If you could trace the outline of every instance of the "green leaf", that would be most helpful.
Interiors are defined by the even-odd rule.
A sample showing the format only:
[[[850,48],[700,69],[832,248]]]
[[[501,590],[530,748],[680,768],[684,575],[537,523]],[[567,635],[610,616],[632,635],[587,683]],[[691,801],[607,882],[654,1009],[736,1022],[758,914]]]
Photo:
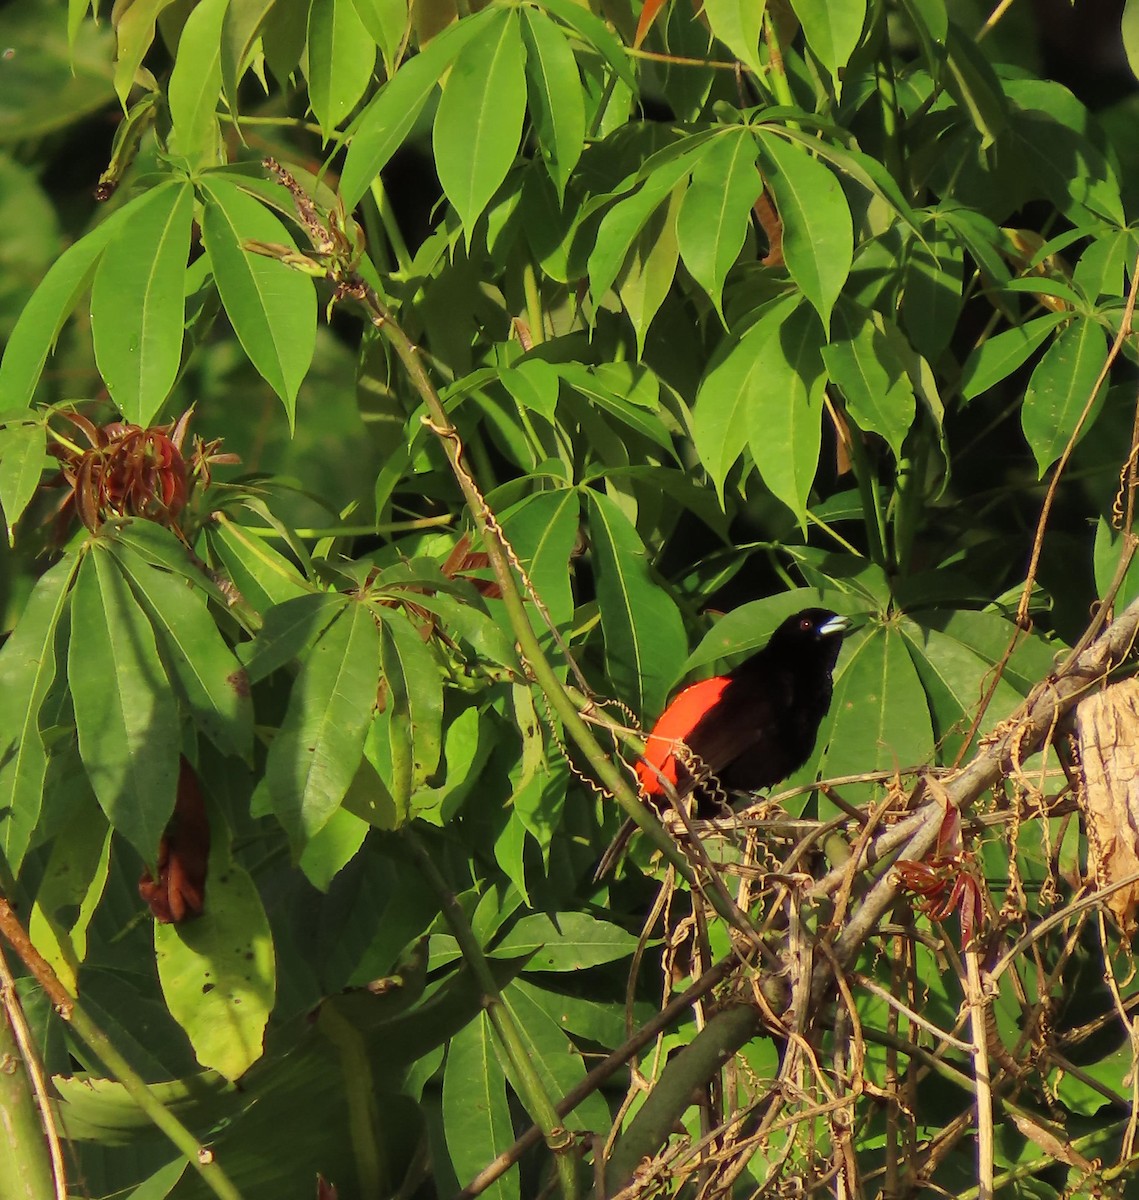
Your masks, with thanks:
[[[278,0],[230,0],[226,10],[221,49],[222,76],[225,95],[230,111],[236,113],[240,111],[237,92],[238,84],[250,64],[251,54],[265,20]]]
[[[503,516],[503,527],[536,591],[543,601],[556,626],[563,627],[574,618],[574,602],[569,561],[577,539],[580,519],[580,495],[575,489],[560,489],[533,494]],[[531,623],[540,636],[545,630],[545,623],[536,611],[531,611]]]
[[[182,30],[168,87],[168,101],[172,125],[171,148],[188,159],[191,164],[212,165],[217,158],[218,124],[216,113],[221,86],[221,58],[222,28],[229,0],[203,0],[190,14]]]
[[[765,69],[759,58],[759,40],[766,0],[705,0],[704,12],[713,32],[729,49],[735,57],[758,75],[763,76]]]
[[[658,712],[663,705],[676,663],[686,655],[686,639],[679,611],[669,594],[651,577],[646,549],[632,524],[613,500],[598,491],[588,490],[589,524],[594,561],[595,581],[605,643],[605,657],[610,680],[616,692],[641,716]]]
[[[262,538],[228,518],[218,515],[208,531],[209,545],[243,597],[259,613],[264,613],[275,604],[312,591],[291,561],[279,553]]]
[[[866,19],[866,0],[845,0],[837,4],[827,0],[791,0],[791,5],[802,26],[808,45],[826,69],[835,77],[845,67],[859,42]]]
[[[0,410],[19,408],[30,404],[45,363],[65,322],[89,285],[100,256],[108,243],[129,223],[142,217],[146,209],[162,198],[159,189],[133,199],[67,249],[50,268],[24,307],[8,341],[0,366]]]
[[[945,43],[948,70],[944,75],[944,81],[947,89],[959,106],[969,117],[981,137],[981,150],[987,150],[1008,127],[1008,105],[1001,84],[992,67],[975,41],[954,22],[950,20]]]
[[[329,820],[350,786],[363,753],[364,740],[375,706],[379,667],[379,634],[372,614],[364,603],[355,603],[334,620],[306,658],[294,685],[286,717],[269,751],[265,773],[275,810],[292,841],[301,846]]]
[[[179,682],[194,723],[222,753],[250,761],[253,747],[253,714],[249,691],[250,681],[209,614],[204,595],[177,576],[153,567],[122,543],[112,549],[149,617],[171,678]]]
[[[300,595],[273,606],[265,612],[263,624],[255,640],[238,648],[238,656],[243,659],[250,682],[255,684],[295,659],[303,656],[336,616],[350,603],[345,597],[330,591]]]
[[[316,338],[316,294],[313,279],[267,257],[244,250],[244,242],[254,240],[296,246],[285,226],[262,204],[227,180],[208,176],[202,180],[206,196],[203,221],[203,236],[218,289],[235,332],[251,361],[282,400],[293,426],[297,392],[311,364]]]
[[[755,162],[756,148],[753,136],[743,128],[728,130],[709,147],[696,163],[679,214],[677,225],[680,253],[685,265],[696,281],[705,290],[723,321],[722,292],[725,277],[738,257],[750,226],[753,205],[762,191],[762,180]]]
[[[184,283],[193,217],[193,189],[187,182],[161,184],[152,203],[145,206],[108,244],[95,275],[91,300],[91,320],[96,362],[113,400],[126,420],[146,427],[164,403],[177,377],[182,352],[184,313]]]
[[[229,604],[228,598],[171,530],[152,521],[136,518],[104,526],[100,531],[101,540],[123,544],[147,563],[180,576],[224,610]]]
[[[114,87],[125,110],[129,94],[136,80],[136,74],[146,54],[154,40],[157,17],[173,0],[133,0],[130,4],[115,7],[112,13],[112,21],[116,36],[116,59],[114,69]]]
[[[181,734],[177,712],[150,623],[136,602],[113,556],[95,541],[85,557],[73,591],[68,670],[81,758],[96,796],[113,827],[137,849],[146,862],[153,865],[162,833],[173,810],[179,767]]]
[[[749,373],[749,382],[760,385],[749,395],[746,408],[748,442],[758,471],[773,494],[791,509],[805,529],[808,496],[815,476],[821,445],[821,417],[826,378],[821,352],[823,336],[814,313],[801,304],[761,343],[754,346],[759,373]]]
[[[585,134],[585,110],[581,80],[574,56],[559,26],[537,8],[523,8],[522,13],[522,31],[526,46],[526,66],[530,114],[546,169],[557,190],[559,200],[564,198],[565,188],[582,152]]]
[[[447,28],[432,40],[428,47],[402,66],[367,106],[351,139],[340,183],[340,194],[347,208],[352,209],[409,135],[440,79],[457,55],[499,10],[489,7]]]
[[[893,352],[890,343],[875,320],[876,314],[853,305],[840,304],[834,311],[831,343],[822,347],[822,357],[831,379],[843,392],[849,412],[860,428],[878,433],[888,442],[896,457],[900,458],[902,443],[914,419],[916,408],[913,390],[904,365]]]
[[[499,957],[528,956],[527,969],[538,971],[576,971],[629,957],[636,949],[638,938],[617,926],[598,919],[586,913],[570,911],[551,916],[541,912],[523,916],[494,948],[492,954]]]
[[[643,354],[646,336],[652,321],[671,289],[679,258],[679,250],[676,229],[677,216],[686,186],[680,182],[674,189],[665,205],[660,206],[640,232],[631,249],[616,283],[618,293],[632,323],[636,337],[638,360]]]
[[[901,769],[929,762],[935,744],[926,696],[900,633],[893,626],[882,626],[864,637],[848,639],[835,674],[835,689],[828,722],[820,733],[819,744],[827,744],[820,768],[824,777],[860,772]],[[820,818],[828,819],[840,810],[820,798]]]
[[[0,648],[0,850],[10,872],[17,877],[40,816],[48,763],[47,753],[39,727],[39,714],[56,674],[56,634],[67,607],[72,582],[80,560],[70,554],[42,575],[32,591],[19,622]]]
[[[498,1151],[506,1149],[515,1139],[506,1092],[504,1075],[496,1054],[494,1034],[487,1013],[481,1012],[451,1039],[443,1075],[442,1114],[448,1152],[459,1180],[472,1179]],[[488,1187],[484,1194],[495,1200],[517,1200],[520,1194],[518,1170],[515,1166]]]
[[[399,51],[410,22],[409,0],[354,0],[356,10],[368,33],[380,50],[389,76],[395,72],[395,56]]]
[[[1063,311],[1048,313],[1007,330],[981,343],[968,358],[962,370],[961,393],[966,401],[982,394],[1010,375],[1037,350],[1056,327],[1070,318],[1070,313]]]
[[[360,100],[370,82],[375,64],[376,46],[358,13],[353,0],[317,0],[309,10],[307,72],[310,104],[325,137],[329,137]]]
[[[915,349],[932,362],[936,362],[949,343],[955,329],[963,301],[963,255],[960,242],[950,229],[934,221],[926,223],[921,238],[917,234],[910,238],[906,249],[902,279],[901,321]]]
[[[580,1054],[558,1025],[534,999],[528,990],[514,988],[513,981],[503,989],[503,999],[513,1017],[532,1064],[543,1083],[548,1096],[563,1096],[580,1084],[585,1075],[585,1068]],[[601,1095],[594,1091],[565,1118],[574,1127],[600,1132],[608,1129],[612,1119],[607,1105]],[[516,1092],[520,1089],[508,1066],[507,1073]]]
[[[45,430],[42,424],[32,422],[8,423],[0,428],[0,506],[3,510],[10,545],[14,544],[14,529],[16,524],[38,487],[47,459],[45,453]]]
[[[443,703],[442,674],[438,661],[404,614],[382,607],[377,612],[383,622],[384,639],[382,652],[385,678],[391,683],[392,677],[397,670],[402,677],[409,710],[412,757],[412,790],[418,789],[437,768],[441,751]]]
[[[1056,339],[1046,352],[1030,378],[1021,410],[1021,423],[1041,474],[1059,457],[1076,428],[1078,418],[1091,397],[1098,376],[1108,356],[1104,329],[1092,318],[1077,318]],[[1086,432],[1091,422],[1086,420],[1081,433]]]
[[[87,957],[87,933],[107,881],[110,859],[111,830],[101,810],[88,797],[88,803],[78,805],[64,829],[53,839],[46,869],[37,889],[28,928],[29,935],[37,950],[47,959],[68,992],[76,994],[78,970]]]
[[[693,437],[700,459],[722,498],[727,474],[743,452],[748,436],[747,411],[765,389],[765,364],[757,358],[757,352],[778,335],[778,329],[799,304],[799,296],[783,296],[762,308],[758,321],[740,337],[736,345],[710,369],[701,382],[693,411]]]
[[[788,272],[820,315],[824,328],[828,330],[831,310],[849,274],[853,253],[853,227],[847,201],[833,172],[792,144],[764,128],[756,130],[765,164],[765,169],[783,225],[783,252]]]
[[[156,960],[163,996],[171,1014],[188,1035],[198,1062],[233,1081],[262,1056],[264,1031],[275,999],[276,975],[274,948],[269,922],[256,887],[248,872],[232,858],[225,826],[217,813],[211,821],[212,832],[204,911],[196,920],[175,924],[156,924],[154,934]]]
[[[505,178],[519,149],[526,98],[524,54],[518,10],[492,10],[494,15],[458,55],[446,82],[433,127],[433,150],[441,187],[458,213],[469,243],[474,225]]]
[[[635,241],[657,209],[672,192],[677,185],[693,168],[694,156],[683,155],[668,160],[649,175],[636,192],[613,205],[601,221],[588,262],[591,293],[595,304],[599,305],[616,279]]]
[[[637,78],[624,47],[606,24],[588,9],[578,5],[572,0],[541,0],[541,6],[578,33],[590,45],[595,49],[629,90],[635,94],[638,88]]]
[[[1121,33],[1124,51],[1132,74],[1139,80],[1139,0],[1125,0],[1121,21]]]

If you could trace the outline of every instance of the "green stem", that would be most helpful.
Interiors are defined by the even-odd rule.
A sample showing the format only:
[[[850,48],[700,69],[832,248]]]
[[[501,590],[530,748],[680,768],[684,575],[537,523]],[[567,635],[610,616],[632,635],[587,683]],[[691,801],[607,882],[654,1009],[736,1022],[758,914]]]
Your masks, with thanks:
[[[403,832],[404,839],[426,881],[439,898],[443,914],[482,993],[484,1008],[500,1045],[509,1063],[527,1109],[541,1130],[547,1145],[554,1155],[564,1200],[575,1200],[578,1194],[577,1179],[574,1160],[564,1152],[572,1142],[556,1111],[554,1100],[548,1093],[533,1064],[532,1058],[505,1003],[489,964],[462,908],[429,852],[413,829],[406,827]]]
[[[769,57],[767,77],[774,95],[779,104],[789,107],[794,107],[795,103],[786,72],[782,51],[777,32],[769,8],[765,8],[763,18],[764,37],[768,48]]]
[[[370,193],[375,204],[394,256],[401,272],[406,273],[410,271],[412,258],[405,242],[381,179],[378,175],[370,186]]]
[[[851,461],[862,502],[863,513],[867,534],[869,558],[884,569],[887,565],[887,544],[885,520],[873,472],[862,440],[861,431],[851,420],[848,414],[844,414],[850,433],[849,445]]]
[[[13,988],[10,999],[0,1006],[0,1195],[7,1200],[41,1200],[58,1194],[53,1184],[53,1172],[28,1072],[16,1036],[8,1009],[16,1001]]]
[[[545,341],[544,316],[539,284],[533,262],[527,258],[523,268],[523,279],[530,336],[533,345],[539,345]]]

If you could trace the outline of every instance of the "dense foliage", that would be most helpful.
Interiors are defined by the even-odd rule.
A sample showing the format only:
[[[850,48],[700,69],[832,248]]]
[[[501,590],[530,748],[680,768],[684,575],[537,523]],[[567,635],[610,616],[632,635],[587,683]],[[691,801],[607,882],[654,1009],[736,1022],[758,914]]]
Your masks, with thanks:
[[[1134,1152],[1134,985],[1122,934],[1081,891],[1089,848],[1054,752],[1020,758],[978,796],[949,796],[946,772],[994,744],[1094,613],[1132,599],[1135,356],[1126,297],[1136,278],[1139,155],[1133,98],[1093,117],[1071,91],[1041,75],[1024,0],[990,18],[955,0],[601,0],[122,0],[96,14],[88,0],[5,5],[0,105],[0,495],[9,543],[0,548],[0,895],[15,980],[0,1055],[42,1058],[45,1079],[0,1087],[12,1140],[0,1153],[0,1193],[43,1200],[52,1175],[29,1096],[50,1097],[71,1196],[244,1196],[358,1196],[450,1197],[533,1125],[541,1130],[484,1186],[494,1196],[654,1194],[1123,1195]],[[817,749],[782,797],[676,843],[638,806],[626,767],[673,688],[761,645],[786,615],[819,602],[853,619]],[[862,852],[923,801],[942,808],[901,873]],[[614,879],[591,882],[602,848],[629,811],[648,826]],[[866,901],[876,881],[892,889],[883,922]],[[616,1060],[556,1107],[614,1047]],[[1132,2],[1123,39],[1139,50]]]

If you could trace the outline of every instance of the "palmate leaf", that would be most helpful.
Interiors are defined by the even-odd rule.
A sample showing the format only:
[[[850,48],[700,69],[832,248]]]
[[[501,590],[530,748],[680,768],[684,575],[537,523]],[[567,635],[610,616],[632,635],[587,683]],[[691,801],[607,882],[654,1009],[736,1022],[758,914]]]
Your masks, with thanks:
[[[219,513],[207,531],[208,544],[245,600],[259,613],[263,613],[274,605],[312,591],[293,563],[262,538]]]
[[[353,603],[333,621],[307,656],[294,684],[288,711],[268,754],[266,776],[274,810],[295,845],[301,846],[328,821],[345,796],[363,755],[364,739],[375,707],[379,672],[379,634],[371,611],[362,603]]]
[[[179,39],[178,50],[168,87],[168,99],[172,126],[171,143],[173,148],[193,164],[202,162],[208,165],[216,155],[218,136],[217,105],[222,82],[221,53],[221,33],[229,0],[204,0],[189,14]]]
[[[835,688],[829,717],[820,731],[819,744],[826,747],[819,766],[823,777],[874,771],[888,771],[925,764],[933,754],[934,740],[928,700],[900,632],[889,624],[847,639],[835,675]],[[827,819],[841,811],[821,797],[819,806],[820,818]]]
[[[618,695],[643,717],[659,712],[663,705],[676,663],[686,654],[686,639],[680,613],[671,597],[651,577],[646,550],[633,525],[613,500],[602,493],[590,489],[588,496],[590,534],[594,557],[595,578],[609,677]]]
[[[679,248],[676,231],[677,216],[686,186],[684,182],[676,184],[666,203],[659,207],[635,239],[616,283],[618,293],[633,326],[636,339],[638,360],[643,353],[648,328],[670,290],[679,260]]]
[[[962,370],[961,394],[966,401],[982,394],[1011,374],[1039,348],[1057,326],[1071,318],[1067,310],[1046,314],[1004,331],[983,342],[973,351]]]
[[[565,912],[551,916],[544,913],[534,913],[521,918],[490,953],[499,957],[529,956],[527,969],[536,971],[571,972],[629,957],[636,950],[637,938],[620,927],[580,912]]]
[[[79,567],[79,558],[69,554],[42,576],[33,590],[18,624],[0,649],[0,850],[12,875],[18,875],[33,832],[40,817],[48,759],[39,728],[39,713],[57,672],[56,647],[57,631],[67,609],[72,582]]]
[[[858,44],[866,18],[866,0],[848,0],[838,5],[825,0],[791,0],[791,5],[802,26],[808,45],[826,69],[836,76],[847,63]]]
[[[68,673],[81,758],[95,795],[113,827],[131,842],[148,863],[154,863],[160,837],[173,810],[179,767],[181,732],[176,706],[150,623],[132,594],[113,555],[97,542],[90,543],[72,593]]]
[[[154,198],[108,244],[95,275],[91,300],[91,320],[96,362],[114,402],[128,422],[147,426],[161,407],[175,382],[182,352],[185,302],[184,283],[193,217],[193,189],[187,181],[165,183],[155,190]]]
[[[438,662],[419,632],[403,614],[386,608],[380,608],[378,613],[383,623],[382,658],[385,678],[389,683],[397,672],[402,676],[404,693],[407,698],[411,732],[412,772],[411,784],[413,791],[422,785],[438,766],[442,745],[442,724],[443,706],[442,675]]]
[[[577,538],[580,519],[580,496],[576,490],[564,489],[535,493],[503,515],[503,525],[509,540],[526,569],[529,578],[556,625],[561,626],[573,619],[574,605],[569,560]],[[545,630],[545,623],[535,610],[531,615],[531,623],[540,636]]]
[[[474,225],[512,166],[520,144],[526,97],[523,41],[518,10],[492,9],[493,17],[460,52],[447,79],[433,126],[433,150],[441,187],[459,215],[469,244]]]
[[[293,426],[297,392],[311,362],[315,346],[317,305],[314,280],[269,258],[245,250],[246,240],[296,246],[285,226],[265,206],[233,184],[216,176],[207,176],[201,181],[206,199],[203,218],[203,237],[220,294],[235,332],[253,364],[280,397]]]
[[[759,40],[766,0],[706,0],[704,11],[713,33],[727,46],[739,61],[745,64],[762,77],[765,69],[759,58]]]

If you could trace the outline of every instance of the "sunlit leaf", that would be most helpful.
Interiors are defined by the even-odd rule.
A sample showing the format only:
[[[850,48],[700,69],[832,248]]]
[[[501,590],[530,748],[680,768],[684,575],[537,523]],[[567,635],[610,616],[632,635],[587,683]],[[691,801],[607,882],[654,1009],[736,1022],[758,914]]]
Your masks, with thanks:
[[[203,220],[203,236],[221,297],[238,338],[253,363],[283,401],[291,423],[294,418],[297,391],[311,363],[316,337],[316,295],[312,279],[264,256],[248,252],[243,245],[249,240],[296,246],[284,225],[263,205],[231,183],[213,176],[203,181],[207,196]]]
[[[95,274],[91,300],[91,321],[96,360],[111,397],[125,418],[136,424],[147,426],[163,404],[177,376],[182,350],[184,314],[184,283],[193,217],[193,190],[188,183],[167,183],[156,190],[153,201],[141,209],[109,242]]]
[[[248,872],[231,857],[228,834],[216,816],[212,820],[211,846],[204,912],[193,921],[154,925],[155,952],[163,995],[171,1013],[187,1033],[199,1062],[232,1080],[242,1075],[262,1055],[264,1030],[275,999],[276,969],[271,929],[256,887]]]
[[[310,8],[307,47],[307,73],[310,105],[327,139],[360,100],[371,78],[376,56],[376,47],[357,11],[353,0],[318,0]]]

